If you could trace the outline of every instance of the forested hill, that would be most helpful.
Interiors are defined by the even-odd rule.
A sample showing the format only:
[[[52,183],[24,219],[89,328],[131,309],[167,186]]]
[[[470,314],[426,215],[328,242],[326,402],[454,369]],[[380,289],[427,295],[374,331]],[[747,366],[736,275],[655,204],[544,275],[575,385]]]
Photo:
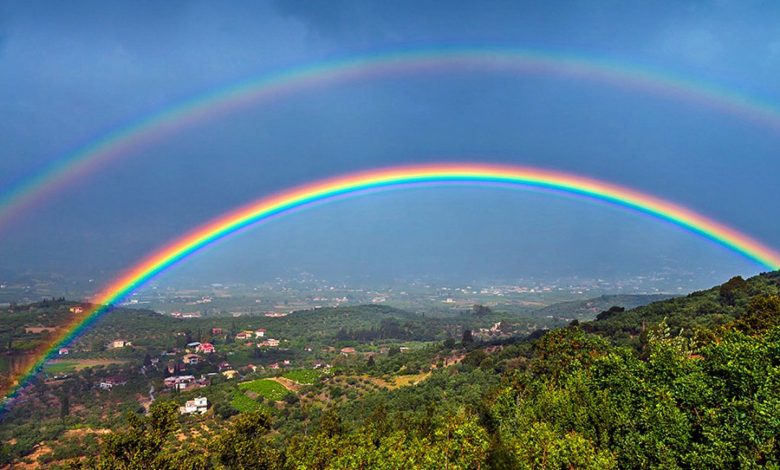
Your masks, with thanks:
[[[780,271],[761,274],[744,281],[741,277],[735,277],[723,284],[707,290],[694,292],[684,297],[678,297],[627,310],[620,308],[611,308],[600,313],[595,321],[583,324],[583,329],[588,332],[605,335],[622,344],[638,345],[647,326],[655,324],[665,319],[666,324],[674,331],[690,337],[736,322],[741,324],[755,320],[767,326],[773,325],[775,320],[755,312],[767,310],[760,305],[767,303],[772,304],[780,293]]]
[[[618,306],[627,309],[631,309],[674,297],[673,295],[667,294],[619,294],[617,295],[604,295],[597,297],[584,300],[576,300],[556,303],[534,311],[535,315],[551,316],[557,318],[569,318],[581,320],[591,320],[600,312],[614,306]]]

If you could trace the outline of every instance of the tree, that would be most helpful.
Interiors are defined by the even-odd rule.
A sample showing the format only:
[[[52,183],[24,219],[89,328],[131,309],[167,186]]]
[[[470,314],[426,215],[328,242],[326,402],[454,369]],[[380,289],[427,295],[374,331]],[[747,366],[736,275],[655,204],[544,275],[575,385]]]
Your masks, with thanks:
[[[474,340],[472,332],[470,329],[466,329],[463,333],[462,338],[462,344],[470,344],[474,342]]]
[[[607,310],[602,312],[597,315],[596,319],[602,321],[615,316],[621,313],[625,312],[625,308],[618,306],[612,306]]]
[[[278,467],[279,455],[270,444],[266,436],[271,424],[271,417],[265,411],[260,410],[247,413],[238,414],[231,426],[216,439],[211,446],[215,456],[219,463],[230,469],[268,469]]]
[[[293,393],[289,393],[284,396],[283,401],[289,405],[294,405],[298,403],[299,403],[300,399],[299,399],[297,394]]]
[[[563,435],[554,432],[551,426],[545,422],[531,424],[530,428],[522,430],[517,438],[508,439],[508,443],[514,454],[518,468],[564,468],[601,469],[618,468],[614,457],[609,452],[596,450],[591,442],[574,431]]]
[[[488,357],[486,353],[481,349],[476,349],[468,353],[463,359],[462,363],[474,367],[478,367],[482,362],[484,360]]]
[[[340,434],[344,431],[341,417],[337,411],[332,408],[328,408],[322,415],[320,420],[318,432],[329,437],[333,437]]]
[[[467,415],[462,409],[459,413],[447,415],[437,427],[434,433],[436,443],[434,453],[444,456],[444,468],[480,468],[486,459],[489,446],[489,436],[485,429],[480,426],[474,416]]]
[[[719,288],[719,294],[721,301],[727,305],[734,305],[739,294],[744,291],[747,286],[747,282],[740,276],[735,276],[725,283]]]
[[[237,414],[239,412],[229,404],[220,402],[214,403],[213,410],[214,414],[225,420]]]
[[[178,407],[175,403],[157,401],[151,407],[148,416],[142,416],[135,413],[127,414],[128,428],[124,431],[112,433],[105,436],[97,462],[86,462],[84,468],[123,468],[127,469],[148,468],[171,468],[165,463],[167,459],[164,450],[167,440],[178,428]]]
[[[765,331],[775,326],[780,325],[780,296],[772,294],[753,297],[748,304],[745,315],[738,320],[735,324],[737,328],[748,333],[755,333]]]
[[[67,390],[63,390],[62,394],[60,398],[60,419],[63,420],[69,415],[70,409],[70,404],[69,393]]]
[[[492,310],[488,307],[483,305],[478,304],[474,304],[472,308],[472,313],[473,311],[474,316],[481,317],[483,317],[492,314]]]

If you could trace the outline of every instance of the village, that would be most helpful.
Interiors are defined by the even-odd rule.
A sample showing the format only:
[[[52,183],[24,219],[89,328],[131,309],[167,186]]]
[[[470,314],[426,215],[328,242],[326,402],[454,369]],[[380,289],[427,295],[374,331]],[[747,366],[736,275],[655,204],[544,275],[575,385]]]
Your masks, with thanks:
[[[292,369],[295,365],[313,370],[327,371],[332,367],[330,363],[317,358],[297,365],[292,358],[281,358],[277,360],[257,360],[247,363],[246,356],[263,356],[273,357],[272,351],[290,356],[295,355],[289,349],[279,347],[288,341],[270,337],[266,328],[245,329],[231,335],[222,327],[213,326],[210,330],[211,341],[189,341],[181,347],[170,347],[154,355],[147,354],[138,372],[145,377],[162,376],[161,388],[155,395],[173,395],[205,388],[218,381],[232,381],[248,377],[272,376]],[[109,392],[127,385],[131,378],[128,373],[100,377],[93,384],[94,388],[104,392]],[[136,354],[147,349],[126,339],[118,338],[105,343],[105,350],[117,354],[132,352]],[[194,397],[179,408],[180,414],[204,414],[210,406],[207,397]],[[74,357],[90,355],[73,347],[61,347],[57,353],[58,359],[51,363],[55,365]],[[356,354],[355,348],[345,347],[338,350],[327,346],[323,351],[324,355],[331,355],[335,351],[344,357]],[[69,373],[52,374],[49,381],[53,384],[69,378]],[[189,334],[179,331],[174,338],[187,338]],[[307,347],[301,352],[314,353],[313,348]],[[220,352],[214,342],[219,342],[224,348]],[[239,360],[230,362],[233,357]]]
[[[146,310],[119,308],[79,339],[55,350],[53,358],[44,365],[41,385],[51,397],[66,389],[80,390],[78,399],[74,399],[60,413],[99,423],[106,415],[118,421],[129,411],[149,412],[155,402],[173,401],[182,421],[196,436],[200,425],[213,426],[213,419],[261,409],[281,417],[301,406],[318,408],[346,402],[365,395],[421,383],[437,369],[453,367],[465,359],[465,352],[455,350],[461,339],[468,342],[495,341],[525,331],[537,322],[514,321],[509,314],[497,314],[488,308],[464,311],[455,316],[438,318],[378,305],[298,311],[283,315],[224,316],[184,318]],[[8,315],[17,316],[26,338],[45,338],[58,333],[58,324],[89,311],[91,306],[57,299],[8,310]],[[46,402],[36,402],[37,409],[46,410]],[[501,349],[485,349],[492,354]]]

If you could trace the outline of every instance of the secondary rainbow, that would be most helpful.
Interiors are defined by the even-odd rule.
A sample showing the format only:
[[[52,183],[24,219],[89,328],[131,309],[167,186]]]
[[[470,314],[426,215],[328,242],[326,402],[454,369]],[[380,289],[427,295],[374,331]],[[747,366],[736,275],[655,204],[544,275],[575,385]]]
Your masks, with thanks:
[[[59,348],[69,343],[99,317],[110,309],[110,305],[120,301],[149,280],[184,258],[242,229],[315,203],[323,203],[347,196],[366,192],[418,185],[461,184],[496,185],[551,190],[596,200],[644,213],[676,225],[715,242],[769,269],[780,269],[780,253],[742,233],[676,204],[620,186],[580,176],[529,167],[446,163],[433,165],[396,167],[352,174],[309,184],[256,201],[209,222],[167,245],[127,271],[96,296],[96,307],[72,321],[63,334],[50,344],[20,376],[18,388],[26,383]]]
[[[226,86],[165,107],[87,142],[82,146],[58,159],[50,166],[0,194],[0,229],[14,217],[38,202],[44,201],[53,193],[96,170],[99,166],[131,154],[138,154],[140,148],[186,127],[218,117],[233,110],[266,100],[313,88],[356,80],[426,72],[436,73],[461,69],[477,73],[494,72],[532,74],[550,74],[569,78],[603,83],[657,94],[702,105],[764,125],[775,131],[780,130],[780,110],[772,104],[701,81],[685,79],[640,66],[580,55],[570,55],[538,50],[460,47],[400,51],[326,62],[294,68]]]

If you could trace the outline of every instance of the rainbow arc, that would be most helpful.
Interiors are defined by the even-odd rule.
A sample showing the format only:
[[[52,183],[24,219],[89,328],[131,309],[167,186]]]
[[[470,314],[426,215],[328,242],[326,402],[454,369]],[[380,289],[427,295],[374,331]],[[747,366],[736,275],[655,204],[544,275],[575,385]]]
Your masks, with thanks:
[[[176,263],[222,239],[241,230],[314,204],[327,203],[344,197],[379,191],[423,185],[469,184],[551,190],[602,202],[649,215],[657,219],[671,223],[701,237],[708,239],[768,269],[780,269],[780,253],[741,232],[674,203],[624,187],[581,176],[528,167],[454,163],[431,164],[433,165],[395,167],[351,174],[337,178],[317,181],[259,200],[230,212],[203,225],[158,250],[130,269],[103,289],[95,298],[95,307],[76,317],[31,363],[18,378],[17,390],[27,382],[59,348],[68,344],[105,313],[110,310],[110,306],[120,302],[138,288]]]
[[[780,131],[780,110],[771,103],[701,81],[688,79],[640,66],[583,55],[554,53],[540,50],[461,47],[445,47],[433,49],[409,50],[376,54],[312,64],[262,76],[213,90],[155,111],[90,141],[59,159],[47,168],[19,184],[0,193],[0,228],[35,204],[43,202],[70,184],[88,176],[102,166],[138,152],[140,148],[170,136],[184,128],[221,117],[238,109],[312,89],[360,80],[373,80],[402,75],[445,72],[461,70],[471,73],[504,73],[524,76],[538,74],[588,81],[652,94],[701,106],[737,117],[775,131]]]

